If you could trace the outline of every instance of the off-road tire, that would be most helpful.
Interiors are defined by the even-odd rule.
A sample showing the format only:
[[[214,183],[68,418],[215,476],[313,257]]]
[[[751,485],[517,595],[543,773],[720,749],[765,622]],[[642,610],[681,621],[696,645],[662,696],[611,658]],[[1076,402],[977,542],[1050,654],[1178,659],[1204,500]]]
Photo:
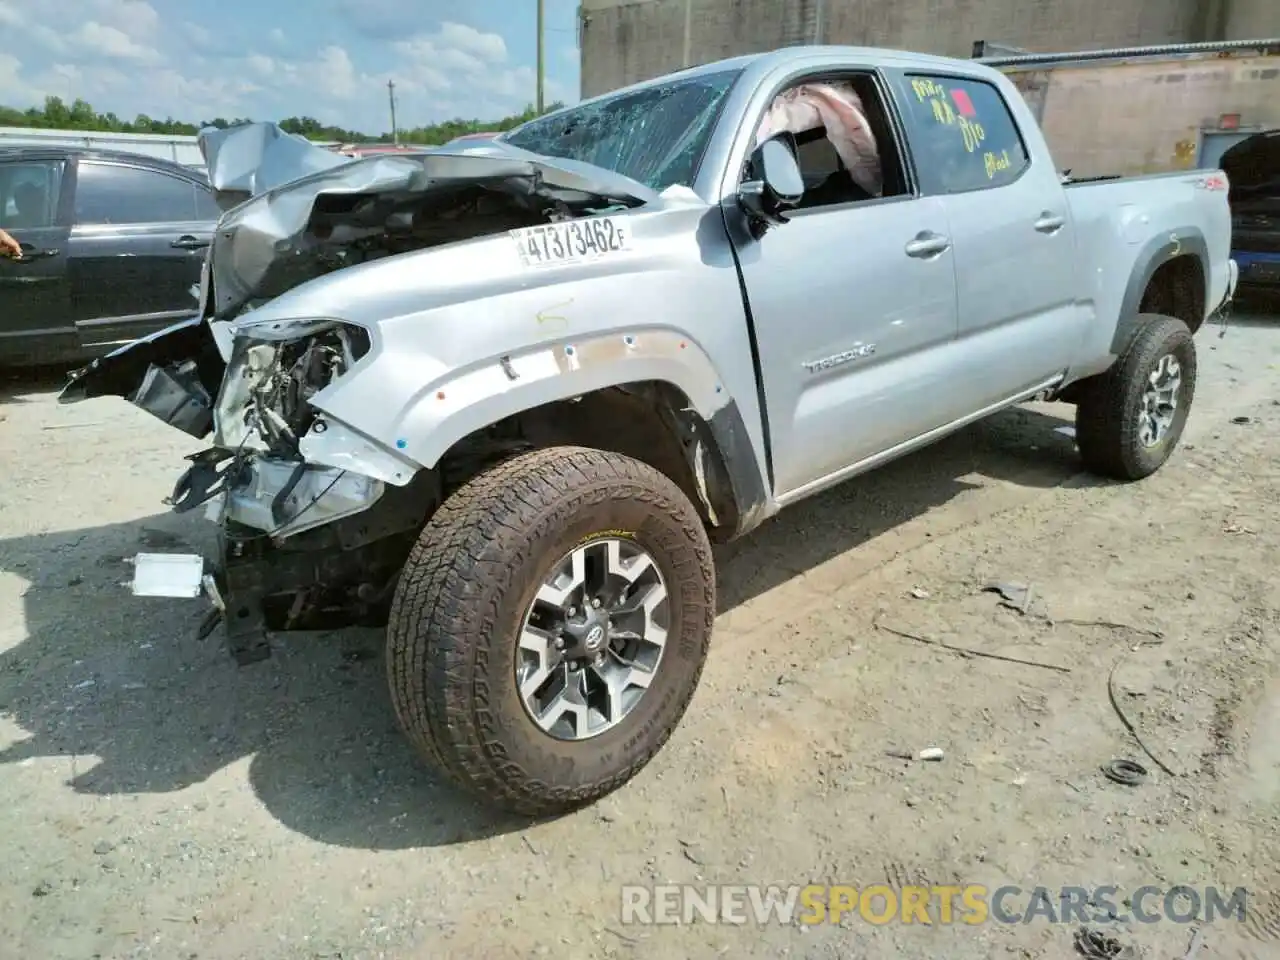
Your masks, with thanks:
[[[716,609],[714,562],[702,520],[687,496],[665,475],[634,459],[600,450],[561,446],[519,454],[480,473],[451,495],[427,523],[410,555],[394,596],[387,637],[387,670],[394,708],[402,730],[430,763],[449,780],[494,805],[525,816],[552,816],[584,806],[620,787],[638,773],[663,746],[687,710],[705,662]],[[589,740],[563,741],[544,733],[527,714],[515,684],[515,652],[526,609],[551,565],[577,545],[600,535],[634,538],[659,565],[667,587],[670,621],[665,651],[652,684],[634,710],[615,727]]]
[[[1168,460],[1180,440],[1194,396],[1196,377],[1196,351],[1192,333],[1184,322],[1173,317],[1151,314],[1138,317],[1138,324],[1126,347],[1109,370],[1084,383],[1076,411],[1076,442],[1086,469],[1099,475],[1122,481],[1135,481],[1151,475]],[[1167,354],[1174,355],[1181,369],[1181,380],[1174,420],[1167,434],[1154,447],[1145,447],[1139,440],[1142,394],[1159,360]]]

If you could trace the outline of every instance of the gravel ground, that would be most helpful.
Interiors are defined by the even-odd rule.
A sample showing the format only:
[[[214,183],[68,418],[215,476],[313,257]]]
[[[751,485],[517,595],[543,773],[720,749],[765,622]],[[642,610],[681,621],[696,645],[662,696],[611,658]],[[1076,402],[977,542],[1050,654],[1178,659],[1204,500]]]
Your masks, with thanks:
[[[535,826],[496,818],[433,781],[395,731],[377,635],[369,632],[288,636],[268,663],[237,669],[219,641],[193,639],[201,612],[192,602],[132,599],[124,559],[140,550],[204,549],[213,531],[202,518],[169,515],[161,502],[196,444],[114,399],[59,407],[50,381],[4,381],[0,410],[0,809],[0,954],[35,958],[608,957],[984,958],[1073,956],[1073,924],[907,924],[623,926],[620,887],[624,883],[964,883],[1094,887],[1186,884],[1249,888],[1248,920],[1207,926],[1199,958],[1280,956],[1280,461],[1280,318],[1252,317],[1201,333],[1201,381],[1185,444],[1161,473],[1137,486],[1104,485],[1078,472],[1063,406],[1027,405],[792,510],[719,555],[722,611],[705,679],[679,732],[637,780],[588,811]],[[1111,929],[1141,957],[1183,959],[1193,928],[1168,922]],[[1152,777],[1136,788],[1109,783],[1098,768],[1115,756],[1144,760]],[[1034,585],[1026,612],[1010,609],[982,587],[994,578]],[[1172,776],[1142,755],[1108,701],[1109,674],[1119,704]],[[1065,670],[952,653],[900,632]],[[942,748],[941,762],[910,762],[888,752]]]

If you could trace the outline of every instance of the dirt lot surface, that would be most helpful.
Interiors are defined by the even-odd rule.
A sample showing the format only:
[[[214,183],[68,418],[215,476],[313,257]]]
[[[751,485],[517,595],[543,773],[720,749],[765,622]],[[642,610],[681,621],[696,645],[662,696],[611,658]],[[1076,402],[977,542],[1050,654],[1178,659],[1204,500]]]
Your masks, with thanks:
[[[1135,486],[1101,484],[1078,471],[1064,407],[1029,405],[790,511],[719,555],[722,612],[703,684],[673,741],[633,783],[588,811],[535,826],[496,818],[431,779],[395,730],[376,634],[295,635],[279,641],[272,661],[239,670],[215,637],[195,640],[196,602],[133,599],[121,585],[136,551],[206,549],[213,529],[202,517],[170,515],[161,503],[196,444],[116,400],[57,406],[51,382],[7,381],[0,404],[0,810],[0,955],[26,958],[603,957],[981,958],[1074,956],[1075,923],[875,925],[853,915],[838,925],[622,925],[622,883],[923,884],[1120,887],[1117,899],[1145,884],[1248,887],[1248,920],[1206,925],[1197,958],[1280,955],[1280,318],[1251,317],[1200,334],[1200,385],[1184,446],[1160,474]],[[1195,927],[1164,921],[1108,928],[1142,958],[1186,957]],[[1118,756],[1142,760],[1152,776],[1136,788],[1108,782],[1099,766]],[[1172,776],[1143,755],[1108,700],[1108,678],[1115,665],[1115,699]],[[993,578],[1033,585],[1025,613],[983,588]],[[953,653],[876,627],[894,630],[1063,670]],[[906,761],[887,754],[941,747],[941,762]]]

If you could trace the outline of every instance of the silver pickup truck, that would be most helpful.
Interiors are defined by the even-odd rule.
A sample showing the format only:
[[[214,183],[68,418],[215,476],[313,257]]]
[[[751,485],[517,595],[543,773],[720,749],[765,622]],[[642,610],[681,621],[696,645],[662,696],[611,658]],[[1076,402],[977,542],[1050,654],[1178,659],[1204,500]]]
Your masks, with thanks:
[[[389,686],[402,729],[439,770],[498,805],[539,816],[582,806],[627,782],[661,748],[687,708],[706,658],[717,606],[711,542],[742,537],[783,508],[1008,406],[1040,396],[1076,404],[1078,450],[1089,469],[1125,481],[1157,471],[1177,445],[1194,395],[1197,330],[1231,302],[1234,286],[1226,176],[1212,169],[1079,184],[1060,174],[1022,97],[1002,74],[976,63],[871,49],[807,47],[717,62],[616,92],[534,120],[492,142],[350,161],[258,123],[207,134],[202,145],[224,210],[201,282],[199,316],[107,356],[72,376],[64,401],[116,394],[212,445],[193,460],[170,500],[177,511],[202,507],[221,527],[220,557],[139,555],[133,589],[142,595],[206,597],[240,663],[268,656],[271,631],[385,623]]]

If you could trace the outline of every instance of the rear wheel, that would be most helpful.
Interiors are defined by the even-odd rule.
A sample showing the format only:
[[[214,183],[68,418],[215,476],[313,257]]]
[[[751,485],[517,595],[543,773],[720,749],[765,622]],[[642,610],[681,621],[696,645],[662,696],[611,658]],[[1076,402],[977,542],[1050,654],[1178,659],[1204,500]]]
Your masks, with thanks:
[[[1127,347],[1111,369],[1083,385],[1076,413],[1076,439],[1085,467],[1098,474],[1125,481],[1139,480],[1155,472],[1168,460],[1181,438],[1194,396],[1197,368],[1197,360],[1193,336],[1183,320],[1159,315],[1144,315]]]
[[[572,810],[612,791],[634,776],[666,742],[693,696],[706,656],[715,610],[714,567],[705,531],[696,509],[672,481],[649,466],[618,454],[562,446],[519,455],[480,474],[454,493],[426,525],[407,563],[395,596],[388,633],[388,673],[395,709],[402,729],[441,773],[492,802],[522,814],[547,815]]]

